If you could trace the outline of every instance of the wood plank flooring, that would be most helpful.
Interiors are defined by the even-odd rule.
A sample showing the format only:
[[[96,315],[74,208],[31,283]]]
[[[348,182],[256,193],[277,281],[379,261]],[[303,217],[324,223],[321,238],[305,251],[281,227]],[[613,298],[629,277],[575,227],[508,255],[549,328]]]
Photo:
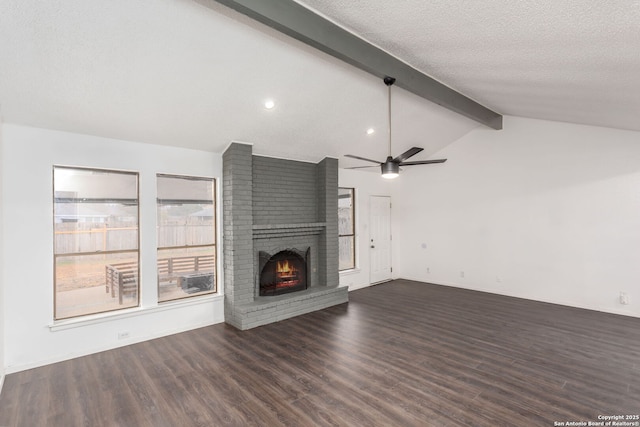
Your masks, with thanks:
[[[599,415],[640,415],[640,319],[625,317],[416,282],[399,280],[350,293],[350,303],[243,332],[221,324],[6,376],[0,402],[0,426],[399,426],[552,426],[571,421],[597,422]]]

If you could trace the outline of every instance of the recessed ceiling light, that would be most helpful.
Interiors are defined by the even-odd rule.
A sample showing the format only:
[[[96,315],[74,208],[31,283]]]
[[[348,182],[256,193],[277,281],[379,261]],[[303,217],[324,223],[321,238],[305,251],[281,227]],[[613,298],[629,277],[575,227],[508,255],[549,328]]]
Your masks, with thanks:
[[[267,109],[273,109],[275,106],[275,102],[273,100],[269,99],[264,102],[264,107]]]
[[[369,128],[370,129],[367,129],[366,133],[368,134],[366,135],[371,135],[375,133],[375,129],[371,128]]]

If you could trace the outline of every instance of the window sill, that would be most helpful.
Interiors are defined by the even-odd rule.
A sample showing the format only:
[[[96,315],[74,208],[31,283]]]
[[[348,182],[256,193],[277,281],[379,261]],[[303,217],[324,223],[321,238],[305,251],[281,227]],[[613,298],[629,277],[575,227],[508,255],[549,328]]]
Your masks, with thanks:
[[[148,314],[152,314],[173,309],[204,304],[224,299],[224,295],[220,294],[211,294],[200,297],[196,297],[173,301],[163,302],[156,306],[146,307],[138,307],[110,312],[84,316],[81,317],[54,321],[48,325],[51,332],[59,331],[81,327],[144,315]]]

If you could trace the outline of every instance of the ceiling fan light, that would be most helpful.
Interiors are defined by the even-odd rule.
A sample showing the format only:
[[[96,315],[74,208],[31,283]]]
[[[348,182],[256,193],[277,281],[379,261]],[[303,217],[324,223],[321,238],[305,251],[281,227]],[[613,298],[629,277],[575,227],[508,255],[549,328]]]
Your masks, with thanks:
[[[382,177],[386,179],[391,179],[395,178],[399,176],[399,174],[397,173],[387,172],[389,173],[384,173],[383,172]]]
[[[389,160],[381,164],[381,167],[382,177],[387,179],[391,179],[396,178],[399,174],[399,165],[396,163]]]

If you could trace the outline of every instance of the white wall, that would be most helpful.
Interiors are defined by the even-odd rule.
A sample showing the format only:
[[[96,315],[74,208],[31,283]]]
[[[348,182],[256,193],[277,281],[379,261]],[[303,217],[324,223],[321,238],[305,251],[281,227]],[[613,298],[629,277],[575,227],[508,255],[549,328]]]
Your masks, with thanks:
[[[3,175],[0,171],[0,392],[1,392],[4,380],[5,370],[5,338],[4,340],[6,324],[4,312],[5,312],[4,285],[4,267],[3,263],[4,259],[3,254],[4,241],[3,224],[3,208],[4,204],[3,195]],[[3,127],[2,118],[0,115],[0,167],[3,167]]]
[[[5,366],[8,373],[198,327],[223,322],[223,299],[221,295],[199,297],[158,306],[156,280],[156,238],[155,179],[156,173],[185,174],[216,177],[219,187],[222,168],[222,155],[206,152],[130,142],[5,124],[1,170],[4,186],[2,209],[4,260],[3,282],[5,305]],[[53,261],[52,168],[55,164],[139,171],[140,175],[141,308],[99,315],[95,321],[78,323],[74,321],[53,322]],[[118,340],[119,332],[129,332],[131,338]],[[217,282],[222,283],[221,270]]]
[[[442,165],[408,168],[400,178],[404,183],[394,191],[394,211],[401,238],[397,264],[400,277],[633,316],[640,316],[640,132],[635,132],[512,117],[505,117],[503,131],[476,129],[445,148],[434,157],[448,157],[448,162]],[[619,304],[619,292],[626,292],[630,298],[630,305]]]
[[[339,177],[338,181],[340,187],[355,188],[356,251],[356,269],[340,272],[340,286],[348,286],[350,291],[365,287],[370,285],[369,236],[370,211],[369,206],[370,196],[390,196],[395,182],[383,179],[379,173],[343,169],[339,169]],[[393,220],[394,210],[392,208],[392,234],[396,234]],[[392,266],[395,266],[393,256],[396,250],[392,250]]]

